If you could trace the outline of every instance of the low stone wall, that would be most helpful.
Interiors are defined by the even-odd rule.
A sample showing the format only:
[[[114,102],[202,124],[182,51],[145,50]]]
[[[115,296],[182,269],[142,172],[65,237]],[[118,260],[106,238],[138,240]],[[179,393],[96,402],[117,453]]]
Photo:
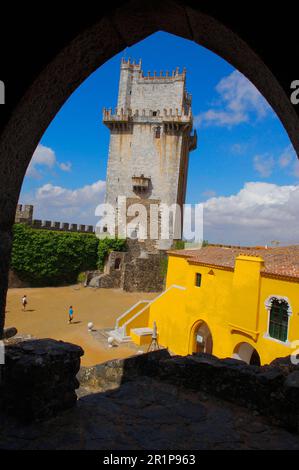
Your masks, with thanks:
[[[79,385],[76,375],[80,368],[80,358],[84,353],[81,347],[72,344],[50,339],[22,341],[15,344],[10,344],[5,347],[5,365],[0,365],[0,408],[7,413],[14,416],[23,421],[27,422],[49,418],[64,410],[72,407],[76,404],[77,398],[75,390]]]
[[[81,385],[87,385],[95,388],[99,391],[106,391],[118,387],[123,383],[134,379],[139,376],[155,376],[160,360],[170,358],[170,355],[166,349],[162,349],[153,352],[131,357],[126,359],[119,359],[110,361],[90,367],[81,367],[77,377]]]
[[[178,356],[171,357],[166,350],[162,350],[127,359],[109,362],[90,368],[84,368],[80,370],[79,380],[83,383],[105,390],[116,387],[125,381],[132,380],[137,376],[152,376],[158,380],[197,391],[201,391],[247,408],[267,417],[273,424],[282,426],[293,432],[299,432],[299,366],[292,365],[289,357],[277,359],[270,365],[261,367],[250,366],[241,361],[230,359],[221,360],[207,354],[198,354],[184,357]]]

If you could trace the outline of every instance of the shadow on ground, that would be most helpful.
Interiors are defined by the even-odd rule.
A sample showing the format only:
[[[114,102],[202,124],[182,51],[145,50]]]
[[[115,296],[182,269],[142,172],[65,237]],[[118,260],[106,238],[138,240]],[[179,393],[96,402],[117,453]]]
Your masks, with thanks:
[[[299,449],[298,435],[292,434],[281,428],[271,426],[262,418],[251,413],[247,410],[197,392],[186,390],[176,386],[161,382],[149,377],[140,377],[122,384],[117,389],[99,393],[87,387],[78,389],[79,400],[76,407],[48,421],[29,425],[21,425],[11,418],[0,416],[0,449],[81,449],[128,450],[149,449],[153,450],[254,449]]]

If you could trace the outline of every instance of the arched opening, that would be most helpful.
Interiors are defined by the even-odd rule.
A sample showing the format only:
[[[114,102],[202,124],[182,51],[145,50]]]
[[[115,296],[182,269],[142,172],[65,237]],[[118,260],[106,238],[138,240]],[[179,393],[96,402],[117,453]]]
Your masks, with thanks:
[[[260,357],[258,353],[254,347],[248,343],[244,342],[242,342],[235,347],[232,357],[239,360],[243,361],[250,365],[255,365],[260,366],[261,364]]]
[[[191,331],[191,340],[192,344],[191,349],[192,347],[191,353],[203,353],[212,354],[213,350],[213,340],[211,332],[206,322],[202,321],[198,321],[193,327]]]
[[[23,178],[31,157],[43,133],[57,112],[74,90],[98,67],[129,44],[133,44],[156,31],[164,30],[192,40],[210,49],[234,65],[251,80],[262,93],[277,112],[286,128],[295,146],[299,147],[299,120],[286,94],[270,70],[246,42],[231,30],[212,16],[174,2],[159,6],[159,15],[157,16],[155,3],[147,2],[139,7],[134,4],[134,14],[132,14],[132,6],[125,5],[117,9],[112,9],[109,18],[103,18],[79,34],[64,47],[62,43],[54,60],[45,67],[28,88],[19,105],[10,113],[10,119],[0,137],[0,152],[2,156],[0,172],[4,179],[0,187],[5,187],[5,193],[0,194],[0,240],[2,255],[2,268],[0,274],[1,293],[0,304],[0,333],[4,324],[4,313],[11,245],[11,227],[13,223],[17,201]],[[134,21],[137,15],[139,21]]]

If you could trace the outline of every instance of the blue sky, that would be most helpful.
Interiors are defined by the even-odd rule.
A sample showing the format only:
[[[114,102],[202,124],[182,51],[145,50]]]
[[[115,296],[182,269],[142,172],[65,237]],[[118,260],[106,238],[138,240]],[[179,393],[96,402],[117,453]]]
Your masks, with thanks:
[[[97,202],[101,202],[104,194],[109,141],[109,131],[102,123],[102,107],[115,107],[117,99],[120,61],[123,56],[141,60],[144,72],[187,68],[187,89],[193,96],[192,105],[195,126],[198,134],[198,147],[190,156],[187,202],[192,203],[205,202],[205,216],[204,235],[212,242],[264,244],[276,239],[284,243],[297,241],[294,229],[291,234],[277,222],[283,217],[283,223],[293,225],[298,218],[296,209],[289,210],[299,198],[299,169],[294,152],[284,128],[275,114],[254,87],[228,63],[208,50],[190,41],[165,33],[159,32],[120,53],[107,62],[88,78],[72,95],[61,109],[46,131],[30,165],[23,185],[20,202],[35,204],[35,218],[82,223],[95,223],[94,210]]]

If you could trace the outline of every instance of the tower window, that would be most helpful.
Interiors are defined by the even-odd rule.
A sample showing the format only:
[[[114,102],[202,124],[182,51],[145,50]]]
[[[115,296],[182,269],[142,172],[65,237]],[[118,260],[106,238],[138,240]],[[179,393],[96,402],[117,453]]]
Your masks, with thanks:
[[[202,276],[201,273],[196,273],[195,278],[195,285],[196,287],[200,287],[201,285],[201,280]]]
[[[157,116],[157,111],[153,111],[153,116]]]
[[[285,300],[281,300],[274,298],[272,301],[270,312],[269,329],[269,336],[284,342],[287,342],[288,328],[289,315],[288,313],[289,309],[289,305]]]
[[[155,128],[155,138],[160,138],[161,134],[161,127],[159,126]]]

